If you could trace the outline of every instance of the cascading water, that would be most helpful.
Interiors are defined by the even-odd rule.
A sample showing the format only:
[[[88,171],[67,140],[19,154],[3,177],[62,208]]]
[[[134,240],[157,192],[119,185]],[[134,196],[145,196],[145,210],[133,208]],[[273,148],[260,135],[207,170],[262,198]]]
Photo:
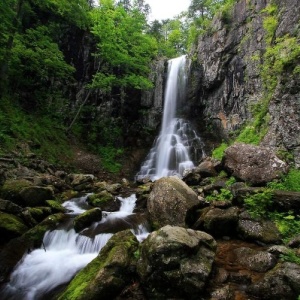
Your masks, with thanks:
[[[84,267],[97,256],[100,250],[104,247],[108,240],[112,237],[113,233],[102,233],[88,236],[81,233],[76,233],[72,226],[72,217],[84,212],[88,207],[85,196],[65,202],[64,205],[69,211],[70,220],[54,231],[48,231],[45,235],[43,241],[43,247],[25,255],[13,272],[9,282],[0,294],[0,299],[23,300],[35,300],[48,297],[51,292],[60,286],[68,283],[80,269]],[[121,203],[120,211],[111,213],[107,212],[103,213],[103,217],[100,222],[96,222],[91,226],[96,227],[102,224],[119,220],[123,220],[140,241],[147,237],[148,231],[143,224],[131,224],[126,218],[132,216],[136,200],[135,194],[126,198],[118,197]]]
[[[146,159],[142,165],[140,170],[136,175],[136,180],[141,180],[145,178],[152,180],[156,180],[162,177],[174,175],[182,177],[184,170],[195,168],[191,156],[193,156],[194,161],[201,159],[204,155],[202,142],[188,121],[180,118],[175,117],[178,103],[184,99],[187,78],[186,71],[186,57],[182,56],[171,60],[168,62],[168,75],[165,93],[165,99],[161,131]]]

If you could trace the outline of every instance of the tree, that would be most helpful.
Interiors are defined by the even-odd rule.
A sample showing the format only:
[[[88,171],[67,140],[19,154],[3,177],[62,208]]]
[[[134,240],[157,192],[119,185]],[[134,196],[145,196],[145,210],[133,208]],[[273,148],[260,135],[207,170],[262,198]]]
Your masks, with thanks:
[[[115,5],[114,1],[110,0],[103,0],[98,8],[93,10],[91,14],[93,22],[92,31],[98,42],[97,45],[98,51],[94,54],[99,58],[100,64],[99,70],[95,75],[91,87],[97,88],[101,88],[103,92],[108,92],[113,87],[119,87],[123,88],[130,87],[137,89],[143,89],[151,87],[151,83],[148,79],[150,61],[155,57],[157,48],[155,40],[149,35],[144,33],[146,26],[146,20],[144,14],[134,7],[128,12],[121,6]]]

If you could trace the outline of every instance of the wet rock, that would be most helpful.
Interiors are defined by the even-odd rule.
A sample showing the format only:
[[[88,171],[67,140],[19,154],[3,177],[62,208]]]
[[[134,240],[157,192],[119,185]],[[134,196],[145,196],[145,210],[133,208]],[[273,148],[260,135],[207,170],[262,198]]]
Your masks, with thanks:
[[[78,232],[85,228],[90,226],[92,223],[96,222],[101,221],[102,217],[102,212],[100,208],[93,208],[75,217],[73,221],[75,231]]]
[[[212,269],[216,248],[216,242],[211,236],[204,232],[168,225],[150,234],[147,238],[141,245],[140,249],[141,257],[138,263],[137,269],[147,293],[149,299],[167,299],[171,298],[198,299],[198,296],[203,292]]]
[[[52,211],[50,207],[30,207],[24,211],[24,213],[28,212],[33,219],[37,222],[41,222],[43,220],[48,216],[52,214]],[[29,221],[30,223],[30,220]]]
[[[114,195],[118,194],[122,187],[123,186],[119,183],[114,183],[116,184],[110,184],[106,186],[106,189],[109,193],[114,194],[116,194]]]
[[[119,209],[120,205],[119,206],[119,201],[116,201],[115,197],[112,194],[105,190],[104,190],[99,193],[94,194],[90,195],[87,197],[87,201],[90,205],[95,207],[99,207],[103,210],[108,211],[115,211]]]
[[[235,177],[241,180],[249,183],[253,185],[261,185],[280,177],[283,174],[287,172],[287,164],[278,158],[275,154],[270,148],[255,146],[247,144],[240,143],[236,143],[225,150],[224,155],[224,166],[227,171]]]
[[[199,226],[195,228],[203,228],[204,230],[217,237],[221,237],[222,236],[227,235],[231,236],[236,234],[236,229],[238,221],[239,215],[239,207],[232,207],[225,209],[215,208],[211,208],[201,215],[200,219],[195,223]]]
[[[188,225],[186,223],[189,218],[193,219],[192,214],[199,204],[199,202],[196,193],[177,177],[173,176],[171,177],[161,178],[154,183],[153,187],[148,199],[147,204],[150,220],[154,227],[155,228],[159,228],[166,225],[175,225],[185,227]]]
[[[61,204],[61,203],[55,200],[46,200],[46,204],[51,208],[52,212],[52,213],[65,212],[66,212],[66,210]]]
[[[238,224],[237,229],[238,233],[242,239],[258,242],[265,244],[276,244],[281,243],[281,238],[280,233],[274,223],[270,221],[261,220],[241,219],[238,222]]]
[[[52,188],[51,187],[31,186],[25,188],[21,190],[20,195],[26,206],[41,206],[45,205],[46,201],[46,200],[50,200],[54,198],[54,193]]]
[[[92,189],[95,177],[91,174],[71,174],[70,176],[69,174],[70,183],[74,190],[79,191],[83,191],[88,189]]]
[[[28,229],[28,228],[20,218],[14,215],[1,212],[0,213],[0,244],[2,244],[6,243],[10,240],[19,236],[20,236],[25,233]]]
[[[86,300],[101,299],[113,299],[132,281],[132,274],[134,270],[133,265],[135,258],[134,254],[138,248],[138,242],[133,234],[128,229],[115,234],[102,249],[97,257],[78,273],[58,299]]]
[[[261,272],[265,272],[271,269],[276,265],[277,261],[276,257],[270,253],[263,251],[259,251],[252,249],[244,247],[242,247],[234,250],[237,260],[237,262],[248,269],[252,271]]]
[[[281,300],[292,299],[296,299],[300,293],[300,266],[296,264],[285,262],[286,263],[279,264],[274,268],[268,272],[266,274],[262,280],[250,286],[246,291],[251,294],[260,299],[272,299]]]

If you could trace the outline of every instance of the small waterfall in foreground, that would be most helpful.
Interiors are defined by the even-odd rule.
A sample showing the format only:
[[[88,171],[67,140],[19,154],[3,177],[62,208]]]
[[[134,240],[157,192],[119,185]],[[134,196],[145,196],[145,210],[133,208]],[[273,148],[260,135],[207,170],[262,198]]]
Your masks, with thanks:
[[[120,230],[124,229],[124,223],[134,233],[139,241],[145,239],[149,233],[143,223],[138,223],[139,219],[133,223],[135,215],[133,212],[136,200],[136,196],[134,194],[127,198],[117,197],[121,204],[120,210],[116,212],[103,212],[103,216],[101,221],[93,223],[91,227],[86,229],[79,233],[76,233],[72,225],[74,217],[86,211],[89,207],[86,201],[86,197],[75,198],[64,203],[64,207],[68,209],[70,218],[66,223],[61,225],[55,230],[46,232],[43,241],[43,246],[24,256],[11,275],[9,282],[0,293],[0,298],[4,300],[24,300],[53,299],[51,295],[55,290],[69,282],[75,275],[80,270],[96,257],[101,249],[105,246],[107,242],[119,228],[115,228],[121,221],[123,226]],[[106,228],[106,232],[101,231],[101,227],[97,233],[89,229],[103,226]],[[88,235],[84,232],[88,230]]]
[[[190,169],[194,168],[194,161],[198,161],[204,156],[203,147],[203,143],[200,138],[192,128],[191,124],[186,120],[176,117],[177,106],[185,97],[185,93],[187,77],[186,66],[187,61],[185,55],[168,61],[168,75],[166,88],[162,123],[162,127],[159,135],[155,141],[153,146],[141,167],[140,171],[136,175],[135,180],[141,180],[148,177],[152,181],[163,177],[175,175],[182,177],[183,173],[186,169]]]

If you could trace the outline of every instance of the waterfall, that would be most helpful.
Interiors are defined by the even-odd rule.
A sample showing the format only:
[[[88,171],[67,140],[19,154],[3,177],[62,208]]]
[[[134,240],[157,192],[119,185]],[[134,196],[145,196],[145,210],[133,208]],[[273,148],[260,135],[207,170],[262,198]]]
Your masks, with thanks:
[[[179,104],[184,100],[187,80],[186,56],[182,56],[168,61],[168,75],[165,93],[164,107],[161,131],[148,155],[145,160],[135,178],[137,180],[148,178],[153,181],[166,176],[176,175],[182,177],[183,173],[186,169],[190,169],[194,168],[194,163],[191,157],[192,153],[194,161],[201,159],[204,155],[203,148],[203,144],[200,138],[192,128],[191,124],[186,120],[176,117]]]
[[[4,288],[0,295],[1,299],[35,300],[44,298],[49,299],[53,299],[50,295],[62,286],[68,283],[75,275],[80,270],[96,257],[101,249],[105,246],[107,242],[113,235],[113,233],[98,233],[84,236],[83,232],[76,233],[72,225],[74,217],[85,211],[89,208],[85,197],[75,198],[64,203],[64,207],[69,210],[68,214],[70,218],[65,224],[61,225],[55,230],[46,232],[43,241],[43,247],[35,250],[28,254],[24,255],[23,259],[20,261],[11,275],[9,283]],[[106,224],[108,222],[113,226],[115,222],[122,220],[128,226],[140,242],[146,238],[149,232],[144,224],[133,224],[127,219],[135,215],[133,212],[136,200],[135,194],[125,198],[117,197],[121,204],[120,210],[116,212],[105,212],[101,221],[93,223],[91,227],[95,227]]]

